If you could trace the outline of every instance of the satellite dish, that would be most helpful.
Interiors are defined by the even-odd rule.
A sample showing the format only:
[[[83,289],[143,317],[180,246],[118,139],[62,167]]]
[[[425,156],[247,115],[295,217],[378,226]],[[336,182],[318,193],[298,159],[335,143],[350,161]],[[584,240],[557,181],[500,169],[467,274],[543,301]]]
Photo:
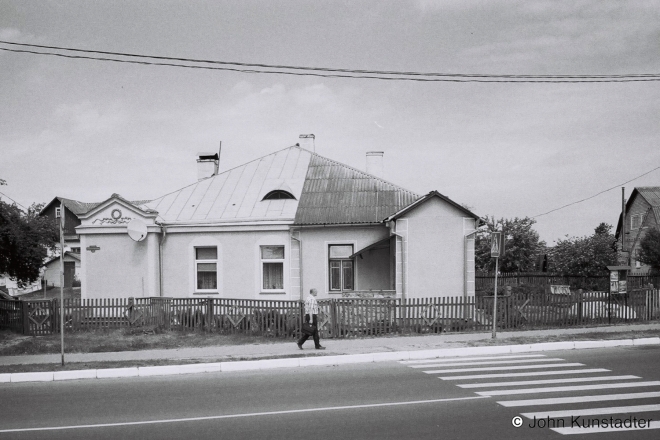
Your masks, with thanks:
[[[145,239],[147,235],[147,227],[145,223],[141,220],[137,218],[130,221],[127,226],[127,231],[130,238],[135,241],[139,242]]]

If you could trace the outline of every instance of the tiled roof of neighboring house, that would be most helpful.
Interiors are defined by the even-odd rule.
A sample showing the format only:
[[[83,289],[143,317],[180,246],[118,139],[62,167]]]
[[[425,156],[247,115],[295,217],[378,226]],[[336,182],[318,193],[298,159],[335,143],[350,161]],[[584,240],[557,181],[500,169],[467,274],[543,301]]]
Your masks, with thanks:
[[[160,220],[165,222],[188,223],[228,222],[270,220],[293,220],[301,193],[312,153],[297,146],[292,146],[265,156],[195,183],[146,204],[150,208],[158,211]],[[274,190],[283,190],[293,195],[295,199],[262,200],[264,196]]]
[[[413,203],[420,196],[372,175],[318,155],[312,154],[294,223],[301,225],[350,224],[382,222],[386,217]]]
[[[85,214],[91,210],[98,206],[104,202],[82,202],[71,199],[60,197],[56,197],[42,209],[40,215],[55,202],[59,201],[63,203],[67,209],[77,216]],[[123,197],[116,195],[120,198],[125,201],[138,207],[145,204],[149,202],[148,200],[130,201],[125,200]]]
[[[64,256],[65,257],[69,256],[70,257],[74,259],[79,261],[81,260],[80,253],[68,251],[65,251]],[[46,261],[45,261],[43,265],[45,266],[50,264],[51,263],[60,259],[59,255],[52,257]]]
[[[635,187],[632,192],[626,204],[626,211],[628,212],[634,200],[638,195],[644,198],[653,208],[660,207],[660,186],[654,186],[650,187]],[[622,223],[622,215],[620,212],[615,235],[615,237],[618,238],[620,234]],[[656,219],[660,220],[660,217],[658,217],[658,213],[654,210],[655,216],[656,214]]]
[[[660,206],[660,185],[655,187],[639,187],[635,188],[642,197],[652,206]]]

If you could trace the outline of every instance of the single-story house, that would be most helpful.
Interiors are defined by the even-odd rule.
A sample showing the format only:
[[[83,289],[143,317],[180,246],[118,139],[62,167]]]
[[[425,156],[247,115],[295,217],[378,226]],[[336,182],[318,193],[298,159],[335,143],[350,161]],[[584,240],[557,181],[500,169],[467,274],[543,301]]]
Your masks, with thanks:
[[[469,210],[436,191],[419,195],[387,181],[377,174],[382,170],[382,152],[369,152],[367,158],[374,172],[366,172],[322,156],[295,144],[219,174],[219,154],[200,153],[198,161],[199,181],[162,197],[144,203],[130,202],[117,193],[78,216],[82,223],[74,229],[80,238],[82,298],[131,297],[197,297],[298,300],[312,287],[318,290],[320,299],[345,296],[373,294],[406,298],[474,295],[474,233],[481,219]]]
[[[80,274],[81,260],[79,252],[65,251],[63,258],[64,264],[64,288],[73,287],[80,281]],[[60,257],[58,256],[53,256],[46,261],[42,270],[42,278],[45,279],[48,286],[60,287],[61,274]]]

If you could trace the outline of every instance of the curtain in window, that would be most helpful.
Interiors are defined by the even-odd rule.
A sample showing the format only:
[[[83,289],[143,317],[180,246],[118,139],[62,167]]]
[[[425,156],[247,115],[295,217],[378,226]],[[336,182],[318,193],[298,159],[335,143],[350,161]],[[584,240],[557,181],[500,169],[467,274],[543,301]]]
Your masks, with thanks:
[[[280,290],[284,289],[283,282],[283,263],[263,263],[263,289],[274,290]]]
[[[342,260],[343,282],[343,290],[354,290],[353,279],[353,260]]]
[[[217,267],[216,263],[197,263],[197,289],[217,289]]]

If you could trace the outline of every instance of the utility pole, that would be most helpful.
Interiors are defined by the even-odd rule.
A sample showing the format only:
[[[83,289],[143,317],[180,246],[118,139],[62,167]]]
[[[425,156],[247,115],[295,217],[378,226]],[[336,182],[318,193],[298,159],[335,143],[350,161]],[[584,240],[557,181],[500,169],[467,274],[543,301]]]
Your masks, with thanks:
[[[498,261],[500,256],[503,252],[503,245],[502,247],[503,239],[503,232],[497,232],[495,231],[491,233],[491,257],[495,259],[495,281],[494,286],[493,309],[492,332],[492,338],[495,339],[496,337],[497,315],[497,307],[498,273]]]
[[[625,215],[626,217],[625,194],[625,187],[622,187],[622,215],[621,232],[620,230],[621,236],[621,261],[625,266],[627,263],[627,261],[623,261],[625,257],[625,228],[626,222]]]
[[[60,220],[59,224],[60,242],[60,323],[61,345],[61,363],[64,367],[64,304],[63,302],[64,296],[63,292],[64,288],[64,237],[65,213],[64,209],[65,209],[63,202],[60,203]]]

